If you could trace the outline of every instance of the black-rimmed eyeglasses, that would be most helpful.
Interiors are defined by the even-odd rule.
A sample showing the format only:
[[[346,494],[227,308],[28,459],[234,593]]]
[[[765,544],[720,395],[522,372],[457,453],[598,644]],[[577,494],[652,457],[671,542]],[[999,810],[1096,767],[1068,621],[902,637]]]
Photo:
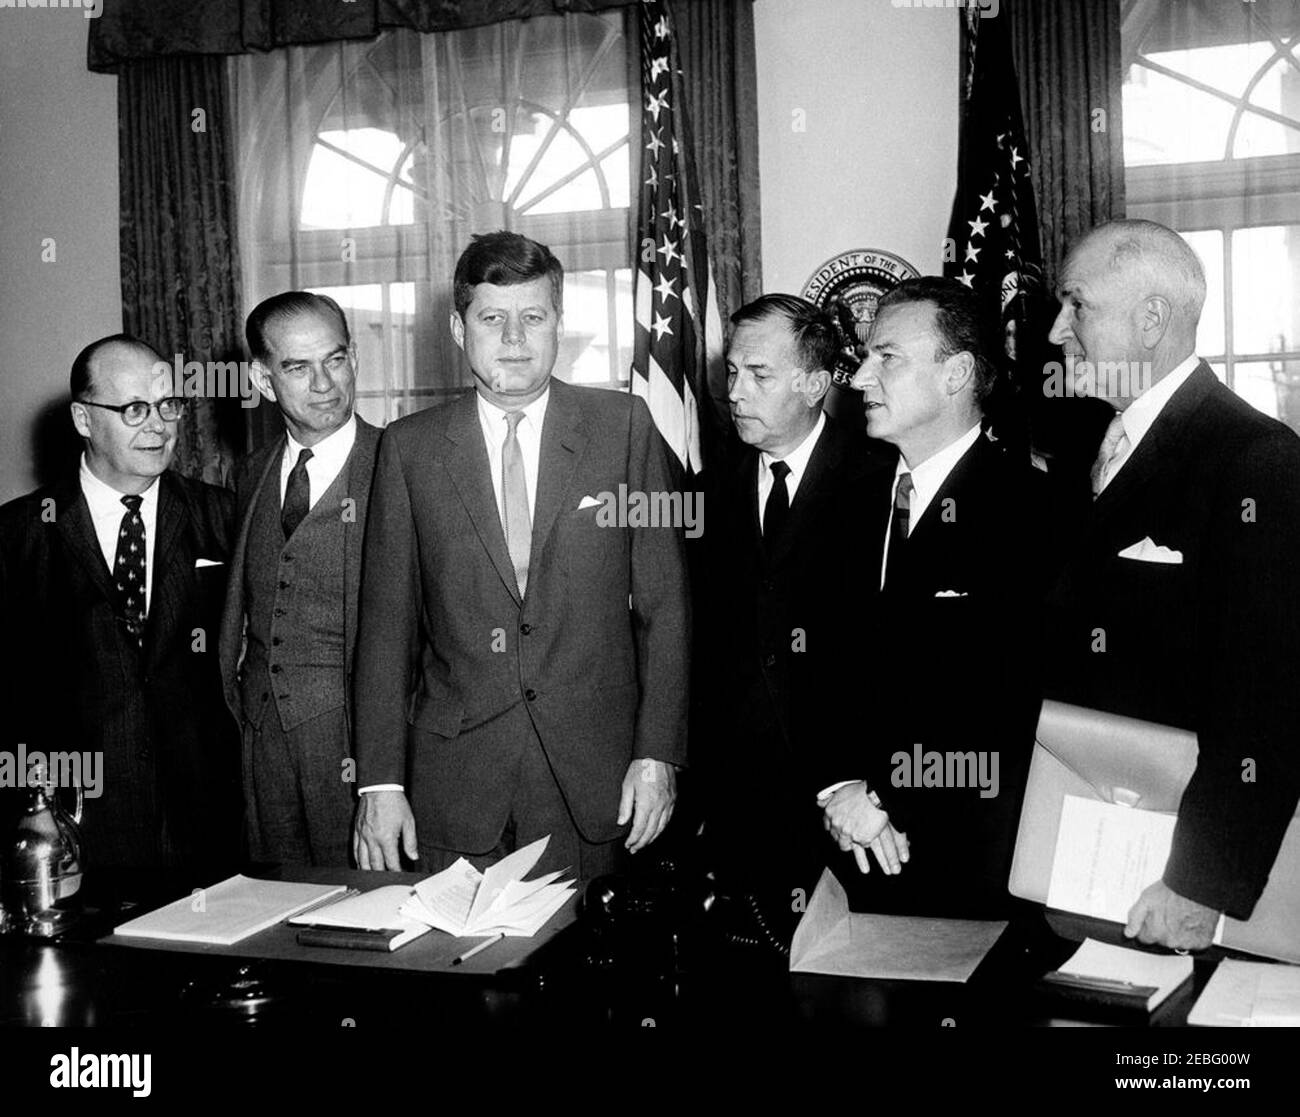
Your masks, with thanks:
[[[117,412],[127,426],[134,427],[143,425],[152,410],[156,408],[159,418],[164,422],[172,422],[178,420],[184,412],[186,401],[183,397],[166,397],[154,403],[140,400],[135,400],[123,405],[116,405],[85,400],[76,401],[84,405],[97,407]]]

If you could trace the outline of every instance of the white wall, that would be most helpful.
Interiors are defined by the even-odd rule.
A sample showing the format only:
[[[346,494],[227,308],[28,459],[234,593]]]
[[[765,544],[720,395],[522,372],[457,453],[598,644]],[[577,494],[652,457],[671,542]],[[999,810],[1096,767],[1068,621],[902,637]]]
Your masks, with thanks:
[[[118,205],[116,79],[86,71],[87,23],[79,9],[0,8],[0,502],[29,490],[38,483],[32,436],[39,418],[67,396],[67,371],[77,352],[92,339],[121,329],[121,302],[118,263]],[[41,240],[55,237],[57,258],[52,264],[41,262]]]
[[[799,293],[819,263],[841,252],[869,247],[899,254],[924,274],[939,272],[955,184],[958,124],[958,13],[952,8],[896,8],[887,0],[755,0],[764,290]]]

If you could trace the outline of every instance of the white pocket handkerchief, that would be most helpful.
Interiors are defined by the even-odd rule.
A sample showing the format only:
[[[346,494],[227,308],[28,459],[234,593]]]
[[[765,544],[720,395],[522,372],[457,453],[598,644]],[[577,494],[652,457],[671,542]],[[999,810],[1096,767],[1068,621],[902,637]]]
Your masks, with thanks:
[[[602,506],[602,502],[594,497],[587,495],[582,498],[577,510],[582,510],[593,507],[598,507]]]
[[[224,565],[222,561],[199,558],[195,562],[195,569],[201,568],[214,567]]]
[[[947,590],[937,591],[934,595],[937,598],[957,598],[966,597],[969,595],[965,591]]]
[[[1183,564],[1183,555],[1181,551],[1171,549],[1157,544],[1148,536],[1139,542],[1131,545],[1119,551],[1117,557],[1131,559],[1144,562],[1171,564]]]

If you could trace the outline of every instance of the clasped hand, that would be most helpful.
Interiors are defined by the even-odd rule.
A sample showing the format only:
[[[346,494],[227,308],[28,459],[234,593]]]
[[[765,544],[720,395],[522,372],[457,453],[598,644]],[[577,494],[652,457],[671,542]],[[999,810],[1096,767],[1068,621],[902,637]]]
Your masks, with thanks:
[[[890,875],[899,873],[910,855],[906,834],[895,829],[875,793],[868,791],[865,781],[856,781],[839,788],[829,795],[818,797],[818,804],[824,810],[823,823],[842,851],[852,851],[859,870],[864,873],[871,871],[867,853],[868,848],[884,872]]]

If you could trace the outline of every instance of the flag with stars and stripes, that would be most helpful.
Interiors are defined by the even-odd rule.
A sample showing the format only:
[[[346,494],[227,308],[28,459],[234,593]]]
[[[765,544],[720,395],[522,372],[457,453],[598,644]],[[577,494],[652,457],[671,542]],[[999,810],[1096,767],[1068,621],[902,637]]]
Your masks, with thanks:
[[[960,136],[958,182],[945,253],[945,273],[981,293],[991,315],[998,315],[1009,360],[1014,368],[1018,333],[1023,339],[1030,324],[1031,292],[1041,292],[1043,283],[1037,217],[1026,142],[1006,20],[983,18],[975,6],[964,11],[969,58]]]
[[[642,152],[639,190],[634,299],[636,324],[634,353],[630,376],[631,391],[645,399],[659,431],[684,468],[697,475],[703,468],[700,445],[700,400],[707,401],[710,367],[717,375],[723,362],[722,329],[693,182],[682,89],[666,0],[643,0],[639,6],[643,104],[641,114]]]

